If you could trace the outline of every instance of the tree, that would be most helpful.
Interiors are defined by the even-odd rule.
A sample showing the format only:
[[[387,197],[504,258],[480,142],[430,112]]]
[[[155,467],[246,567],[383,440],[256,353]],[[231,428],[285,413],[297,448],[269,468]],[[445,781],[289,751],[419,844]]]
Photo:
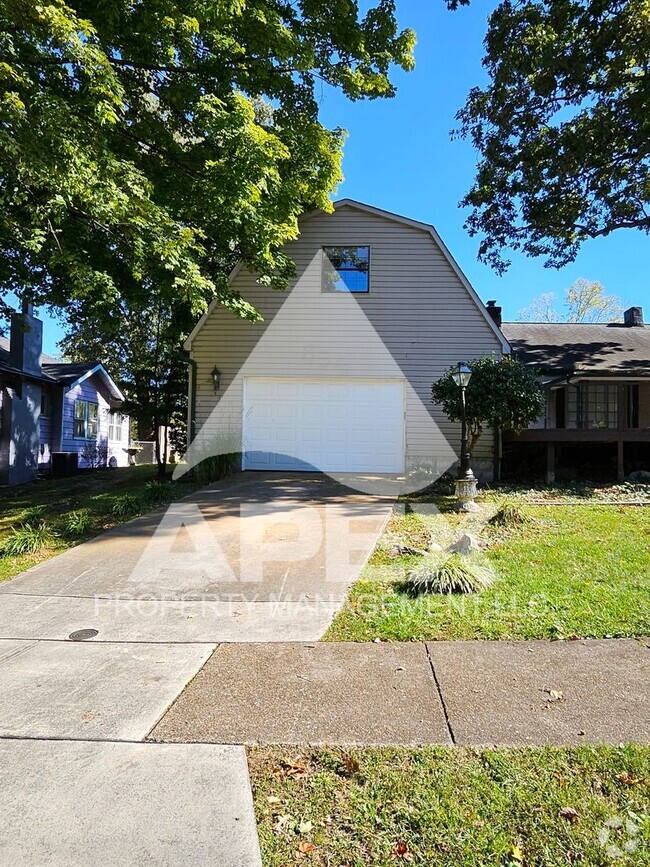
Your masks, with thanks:
[[[111,304],[96,305],[89,311],[84,303],[74,303],[68,312],[68,330],[60,345],[68,357],[91,362],[101,361],[115,378],[126,397],[124,409],[135,420],[137,439],[154,441],[159,474],[165,476],[167,448],[161,443],[158,435],[160,427],[174,428],[172,439],[175,450],[180,447],[184,437],[187,390],[187,371],[186,356],[182,349],[182,335],[187,334],[193,323],[187,306],[179,299],[166,302],[155,296],[138,309],[116,308]]]
[[[413,64],[414,33],[398,30],[392,0],[381,0],[360,18],[357,4],[346,0],[113,0],[0,0],[0,286],[64,310],[74,301],[90,305],[112,299],[135,310],[152,289],[182,298],[196,316],[214,296],[240,315],[255,318],[258,312],[228,290],[227,273],[235,260],[244,259],[268,285],[284,286],[293,269],[281,246],[296,235],[298,214],[309,208],[331,209],[329,195],[340,179],[342,131],[320,125],[315,85],[324,82],[342,90],[351,99],[390,97],[396,92],[388,77],[392,63],[409,70]]]
[[[486,356],[469,362],[472,374],[466,393],[466,413],[469,441],[469,452],[473,453],[486,425],[495,430],[520,432],[543,414],[545,407],[545,397],[535,371],[510,356],[500,358]],[[432,402],[441,405],[443,411],[450,421],[457,422],[461,419],[460,389],[453,380],[454,366],[432,385]]]
[[[479,257],[502,273],[510,263],[502,256],[505,246],[533,256],[546,256],[548,266],[559,267],[574,260],[582,242],[626,227],[650,232],[650,29],[646,2],[638,0],[503,0],[489,18],[483,64],[490,80],[486,88],[473,87],[459,116],[459,135],[470,138],[480,155],[475,182],[461,204],[473,209],[465,225],[472,234],[483,233]],[[470,0],[453,0],[452,7]]]
[[[195,319],[215,297],[241,317],[260,318],[253,306],[229,290],[227,275],[238,259],[257,271],[261,283],[283,289],[294,269],[282,247],[297,234],[297,216],[309,209],[331,210],[330,193],[339,181],[343,130],[327,130],[319,121],[316,87],[323,82],[343,91],[351,99],[390,97],[396,93],[389,76],[392,63],[408,71],[413,65],[414,33],[398,30],[392,0],[381,0],[361,17],[356,3],[345,0],[93,0],[0,0],[0,286],[63,313],[70,326],[63,345],[70,358],[105,360],[125,388],[142,435],[153,436],[158,425],[178,414],[187,386],[181,345]],[[10,311],[0,297],[0,318]]]
[[[556,293],[546,293],[533,300],[530,305],[519,312],[518,319],[522,321],[545,322],[555,322],[564,321],[577,323],[582,322],[612,322],[620,318],[622,311],[622,305],[618,296],[604,295],[604,287],[598,282],[579,278],[564,292],[564,316],[556,311]]]

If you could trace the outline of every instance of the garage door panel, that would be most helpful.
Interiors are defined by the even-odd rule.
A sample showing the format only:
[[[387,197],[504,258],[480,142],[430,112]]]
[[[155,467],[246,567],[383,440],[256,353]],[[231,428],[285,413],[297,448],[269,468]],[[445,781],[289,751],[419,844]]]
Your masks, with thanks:
[[[404,467],[404,388],[402,382],[390,380],[285,379],[257,377],[246,379],[244,414],[245,445],[244,469],[317,470],[336,472],[402,472]]]

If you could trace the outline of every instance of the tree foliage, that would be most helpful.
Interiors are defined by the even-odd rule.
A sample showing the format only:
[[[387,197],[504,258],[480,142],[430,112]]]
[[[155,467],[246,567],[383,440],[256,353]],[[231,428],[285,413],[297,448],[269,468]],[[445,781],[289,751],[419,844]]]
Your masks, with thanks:
[[[646,0],[503,0],[490,17],[483,61],[489,80],[487,87],[472,89],[459,116],[461,136],[469,137],[480,153],[475,183],[461,204],[473,208],[466,225],[472,234],[484,234],[479,250],[480,258],[502,272],[509,264],[502,254],[506,246],[530,255],[547,257],[547,266],[559,267],[573,260],[585,239],[609,234],[620,227],[650,231],[650,16]]]
[[[0,285],[40,303],[67,308],[72,298],[87,306],[108,301],[136,310],[146,296],[162,291],[164,300],[181,297],[195,316],[216,296],[240,315],[255,318],[258,313],[242,299],[228,293],[226,276],[235,259],[243,259],[270,285],[283,286],[293,269],[281,246],[296,235],[298,215],[307,208],[330,209],[329,194],[340,179],[342,130],[327,130],[318,120],[317,88],[323,82],[340,89],[351,99],[391,97],[390,65],[412,68],[413,32],[398,31],[392,0],[381,0],[361,17],[356,3],[339,0],[40,0],[0,0]]]
[[[470,454],[474,450],[486,425],[490,428],[517,432],[526,428],[544,412],[545,404],[544,392],[539,383],[535,371],[510,356],[503,357],[485,356],[469,362],[472,374],[466,393],[466,417],[468,429]],[[432,401],[439,404],[449,420],[455,422],[461,420],[461,390],[453,380],[454,366],[432,385]]]
[[[618,321],[622,313],[622,305],[619,298],[613,295],[605,295],[604,287],[597,281],[590,281],[579,277],[564,293],[563,312],[558,311],[556,293],[544,293],[533,300],[530,305],[520,311],[518,317],[520,321],[545,322],[558,322],[563,321],[575,323],[585,322],[590,323]]]
[[[179,335],[187,333],[194,323],[189,310],[180,298],[168,303],[154,295],[136,308],[122,304],[118,309],[111,303],[95,303],[89,313],[85,304],[73,302],[67,312],[67,331],[61,344],[66,356],[85,361],[103,363],[126,396],[124,411],[130,414],[135,423],[137,439],[156,442],[156,458],[161,476],[165,472],[166,450],[161,448],[158,433],[160,427],[171,428],[171,445],[180,453],[185,451],[185,426],[187,390],[187,365]]]

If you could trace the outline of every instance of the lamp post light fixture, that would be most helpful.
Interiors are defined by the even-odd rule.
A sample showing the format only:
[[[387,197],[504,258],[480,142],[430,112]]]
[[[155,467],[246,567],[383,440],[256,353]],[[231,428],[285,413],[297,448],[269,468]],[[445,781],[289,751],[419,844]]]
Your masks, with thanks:
[[[466,390],[471,378],[471,370],[467,364],[459,363],[453,372],[452,377],[455,383],[460,389],[461,411],[461,450],[455,489],[456,495],[459,501],[458,511],[472,512],[481,510],[474,500],[477,494],[477,481],[471,469],[466,416]]]
[[[213,384],[214,392],[215,394],[219,391],[220,387],[220,381],[221,373],[215,364],[215,366],[211,372],[211,376]]]

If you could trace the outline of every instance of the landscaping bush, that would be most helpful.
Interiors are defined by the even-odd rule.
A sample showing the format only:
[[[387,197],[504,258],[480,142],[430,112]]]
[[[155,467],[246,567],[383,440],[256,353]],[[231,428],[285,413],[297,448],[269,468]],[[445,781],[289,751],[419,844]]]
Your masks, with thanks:
[[[433,558],[428,558],[426,562],[414,569],[408,574],[406,586],[408,591],[413,595],[428,593],[448,594],[453,593],[474,593],[489,587],[493,580],[493,574],[490,568],[458,554],[454,553],[441,562]]]
[[[69,513],[64,520],[64,536],[74,538],[84,535],[90,526],[91,522],[90,516],[86,510],[79,510]]]
[[[488,523],[493,526],[505,528],[524,525],[531,522],[531,518],[515,503],[508,500],[502,501],[494,515],[489,519]]]
[[[43,523],[43,517],[45,510],[45,505],[36,505],[26,508],[20,515],[19,520],[21,525],[30,524],[28,525],[36,526]]]
[[[193,478],[200,484],[207,484],[223,479],[237,471],[241,465],[241,453],[220,454],[208,457],[203,460],[193,468],[192,473]]]
[[[55,536],[44,522],[37,524],[26,523],[11,529],[8,536],[2,544],[1,552],[3,556],[8,556],[12,557],[35,553],[40,550],[53,544]]]
[[[110,511],[110,514],[117,519],[126,519],[142,512],[142,501],[137,495],[130,493],[125,493],[114,498]]]
[[[146,483],[145,488],[145,499],[151,504],[158,505],[166,503],[173,499],[172,484],[168,481],[158,479],[154,479]]]

